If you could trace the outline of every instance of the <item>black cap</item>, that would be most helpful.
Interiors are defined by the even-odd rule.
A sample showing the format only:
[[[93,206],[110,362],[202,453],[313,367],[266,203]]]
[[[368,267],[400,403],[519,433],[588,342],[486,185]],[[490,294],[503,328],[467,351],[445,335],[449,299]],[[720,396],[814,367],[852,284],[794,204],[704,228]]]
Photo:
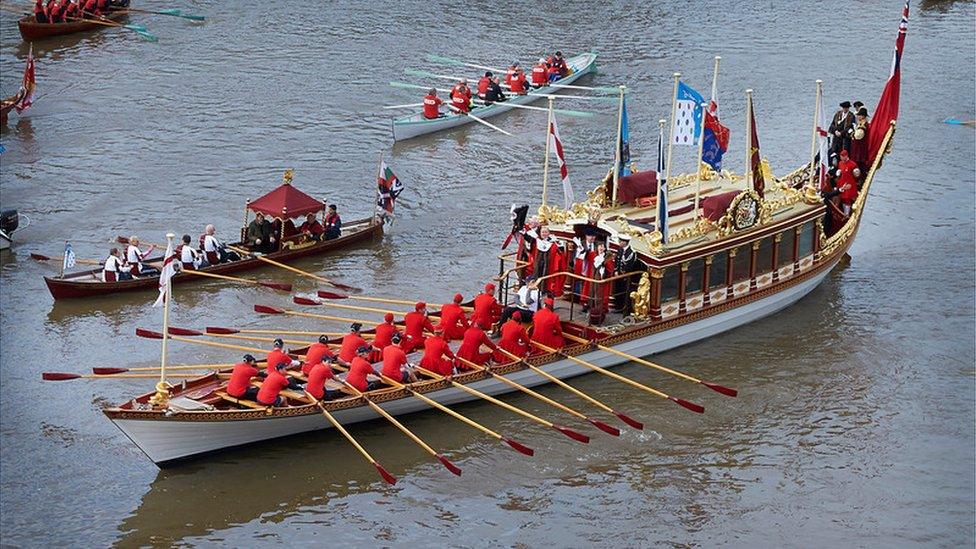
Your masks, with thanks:
[[[851,107],[851,102],[849,101],[844,101],[839,104],[839,105],[841,108],[848,109]]]
[[[391,338],[392,344],[396,344],[400,343],[402,339],[400,334],[395,332]]]
[[[868,116],[868,112],[866,108],[862,107],[858,110],[857,114],[858,116],[862,116],[866,117]]]
[[[859,108],[863,106],[863,103],[859,101],[856,101],[852,103],[855,108]]]
[[[273,343],[273,346],[277,348],[283,348],[284,344],[283,340],[280,338],[276,338]]]
[[[484,75],[486,77],[492,77],[493,75],[494,74],[490,71],[486,71]]]
[[[351,331],[355,332],[359,332],[362,327],[361,323],[356,322],[356,323],[351,324],[351,328],[350,326]]]
[[[287,362],[280,362],[276,364],[275,368],[278,370],[283,370],[290,364]]]
[[[256,363],[256,361],[255,357],[250,354],[245,354],[243,357],[243,361],[251,364]]]
[[[364,346],[360,346],[357,350],[357,354],[365,354],[370,352],[370,347],[363,345]]]
[[[318,341],[319,343],[326,344],[328,343],[328,337],[324,334],[319,336]]]

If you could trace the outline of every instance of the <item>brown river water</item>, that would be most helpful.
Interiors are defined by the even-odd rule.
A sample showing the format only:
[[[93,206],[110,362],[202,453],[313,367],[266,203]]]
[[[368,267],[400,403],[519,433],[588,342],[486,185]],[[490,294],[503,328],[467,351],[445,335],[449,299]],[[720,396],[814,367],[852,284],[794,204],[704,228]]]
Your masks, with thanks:
[[[754,88],[762,151],[780,175],[807,161],[815,79],[823,78],[829,113],[841,99],[861,99],[873,110],[889,70],[901,2],[627,2],[468,2],[242,2],[184,2],[178,8],[209,16],[203,25],[171,17],[131,16],[160,38],[157,44],[117,29],[35,43],[40,99],[1,131],[0,201],[34,220],[2,257],[0,300],[0,542],[10,546],[269,546],[273,545],[642,546],[973,546],[974,530],[974,130],[942,123],[944,118],[974,119],[974,3],[914,2],[903,66],[901,117],[893,151],[876,179],[852,257],[800,303],[768,319],[655,357],[658,362],[740,389],[740,398],[727,398],[631,364],[616,371],[706,405],[706,415],[692,414],[601,376],[579,377],[576,385],[645,421],[646,431],[625,430],[619,440],[594,431],[590,445],[581,445],[484,403],[462,405],[462,413],[536,447],[535,458],[524,458],[437,412],[409,416],[405,423],[465,470],[456,479],[385,422],[357,425],[351,430],[401,482],[388,488],[342,437],[330,431],[285,438],[160,471],[101,414],[100,408],[151,388],[152,379],[41,383],[42,370],[82,371],[97,365],[153,365],[159,359],[159,343],[134,337],[135,327],[159,328],[153,293],[54,304],[40,277],[57,270],[29,259],[31,250],[57,256],[68,239],[80,257],[101,258],[117,233],[161,241],[166,231],[196,234],[210,221],[229,239],[239,229],[244,201],[277,186],[285,168],[294,168],[296,186],[337,203],[348,220],[369,212],[381,152],[406,185],[395,227],[383,240],[298,264],[381,295],[442,301],[457,291],[471,296],[495,271],[512,201],[539,202],[545,114],[524,110],[492,120],[516,135],[512,139],[479,125],[392,145],[391,112],[377,107],[419,101],[420,94],[388,87],[388,80],[428,83],[402,73],[408,67],[460,75],[458,68],[425,62],[426,52],[502,66],[516,58],[527,64],[544,51],[599,52],[599,73],[581,84],[630,86],[631,149],[640,166],[655,164],[657,120],[669,114],[672,71],[707,95],[714,54],[723,55],[718,89],[723,121],[733,129],[727,165],[741,171],[746,88]],[[255,316],[253,303],[285,306],[288,298],[260,288],[207,283],[177,287],[172,325],[316,328],[306,320]],[[565,108],[594,110],[594,118],[558,118],[577,196],[594,186],[610,164],[616,121],[613,104],[565,101]],[[11,14],[0,15],[0,82],[6,95],[15,91],[27,52]],[[173,343],[171,363],[230,362],[237,353]],[[558,416],[528,396],[507,396],[505,400],[546,417]],[[316,288],[309,281],[267,269],[252,275],[293,281],[304,292]],[[579,408],[586,402],[547,386],[541,392]],[[676,148],[675,168],[691,167],[693,152]],[[178,6],[153,1],[133,3],[147,9]]]

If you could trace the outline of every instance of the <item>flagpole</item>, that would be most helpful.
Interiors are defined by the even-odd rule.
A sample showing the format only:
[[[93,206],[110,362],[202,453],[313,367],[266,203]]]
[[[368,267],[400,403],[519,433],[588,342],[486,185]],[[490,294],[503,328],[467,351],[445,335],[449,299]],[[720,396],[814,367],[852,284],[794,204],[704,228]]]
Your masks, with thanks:
[[[700,197],[702,180],[701,175],[703,149],[705,113],[703,111],[699,131],[699,145],[697,162],[698,170],[698,174],[696,184],[696,189],[694,209],[694,218],[696,222],[700,215],[699,209],[700,205]],[[714,56],[713,80],[712,84],[710,102],[714,102],[717,94],[717,82],[719,67],[721,56]]]
[[[752,141],[752,129],[751,125],[752,117],[752,89],[747,89],[745,93],[747,98],[746,125],[745,170],[744,168],[746,190],[751,189],[752,174],[751,155]]]
[[[67,249],[68,251],[68,242],[66,239],[64,251],[65,250],[63,255],[60,272],[59,274],[59,278],[63,278],[65,270],[65,264],[68,259]]]
[[[668,144],[668,152],[666,161],[665,180],[670,180],[671,163],[672,159],[673,138],[677,105],[677,96],[679,81],[681,74],[680,72],[673,73],[674,83],[674,89],[672,99],[672,105],[670,121],[670,126]]]
[[[375,185],[374,185],[376,193],[376,198],[374,201],[374,214],[372,220],[374,221],[380,218],[380,207],[379,200],[380,196],[379,185],[379,180],[382,176],[382,167],[384,154],[382,150],[379,154],[379,159],[377,171],[377,180]]]
[[[546,140],[545,149],[544,168],[542,194],[542,206],[546,206],[547,200],[548,171],[550,152],[550,145],[551,139],[550,135],[552,131],[553,109],[554,97],[548,97],[548,113],[546,131]]]
[[[816,186],[815,182],[816,172],[815,158],[817,154],[819,118],[820,107],[822,99],[822,80],[818,79],[816,82],[816,90],[815,107],[813,117],[813,127],[812,131],[810,173],[809,186],[816,191]],[[821,159],[821,162],[824,163],[826,159]]]
[[[663,235],[664,220],[660,213],[660,202],[662,199],[662,185],[660,179],[657,183],[658,187],[658,213],[656,223],[656,230]],[[661,151],[663,150],[662,144],[664,137],[664,127],[667,121],[664,119],[659,119],[659,145],[658,149],[659,153],[659,158],[658,162],[660,162]],[[667,190],[665,186],[664,192],[665,190],[665,194]],[[665,184],[667,180],[665,177]],[[666,201],[666,196],[664,198]]]
[[[713,80],[711,92],[711,101],[715,101],[715,97],[717,96],[717,81],[721,56],[715,56],[714,61]]]
[[[618,112],[618,123],[615,153],[615,160],[613,172],[613,184],[611,200],[611,206],[616,205],[617,199],[617,188],[620,175],[620,164],[622,157],[621,144],[622,132],[622,120],[624,104],[624,99],[626,91],[626,86],[619,85],[620,93]]]
[[[165,292],[163,303],[163,319],[162,344],[160,370],[160,380],[156,386],[156,393],[151,400],[153,404],[161,406],[165,404],[169,396],[168,385],[166,381],[166,369],[168,349],[169,307],[172,300],[171,285],[171,277],[167,277]],[[171,251],[173,241],[175,237],[175,233],[167,233],[167,251]],[[166,262],[168,257],[164,257],[163,269],[167,269]],[[161,276],[166,276],[161,271]]]

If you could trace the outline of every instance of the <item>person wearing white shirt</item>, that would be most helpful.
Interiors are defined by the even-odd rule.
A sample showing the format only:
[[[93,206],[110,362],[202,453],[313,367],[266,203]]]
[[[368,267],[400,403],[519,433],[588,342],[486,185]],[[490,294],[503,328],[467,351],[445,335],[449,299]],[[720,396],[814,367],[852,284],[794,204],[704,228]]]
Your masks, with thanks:
[[[131,267],[127,266],[122,259],[118,248],[113,247],[110,251],[110,254],[104,263],[102,277],[103,282],[113,282],[132,279],[131,271]]]
[[[188,234],[182,236],[182,245],[179,246],[180,261],[184,269],[198,269],[209,265],[205,261],[200,253],[191,246],[191,238]]]
[[[140,251],[138,237],[133,235],[129,239],[129,244],[126,249],[126,261],[131,270],[132,275],[137,276],[152,276],[160,274],[158,269],[141,263],[155,248],[154,244],[144,252]]]
[[[516,302],[514,306],[509,306],[504,309],[502,315],[500,322],[503,323],[509,319],[516,311],[520,312],[522,322],[530,322],[535,312],[539,310],[541,297],[535,277],[529,275],[516,294]]]

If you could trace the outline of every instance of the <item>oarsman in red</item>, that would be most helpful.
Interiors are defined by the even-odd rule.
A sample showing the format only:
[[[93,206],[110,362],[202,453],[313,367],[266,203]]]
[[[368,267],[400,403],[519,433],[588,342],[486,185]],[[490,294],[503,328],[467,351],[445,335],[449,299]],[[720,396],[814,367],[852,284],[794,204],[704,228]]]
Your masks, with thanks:
[[[532,69],[531,83],[533,87],[538,88],[545,86],[548,82],[548,76],[549,66],[547,63],[545,58],[540,58],[537,64]]]
[[[847,150],[841,150],[840,155],[840,160],[838,164],[836,188],[840,191],[840,196],[843,212],[846,216],[850,215],[852,206],[858,194],[857,183],[857,179],[860,175],[860,170],[856,162],[850,159]]]
[[[469,98],[465,95],[460,93],[451,93],[451,104],[454,108],[455,112],[462,113],[468,113],[470,110],[470,102]]]
[[[38,23],[47,23],[47,17],[45,8],[43,0],[36,0],[33,13],[34,13],[35,21]]]
[[[561,77],[564,77],[570,74],[570,70],[563,55],[561,51],[557,51],[551,65],[557,69]]]
[[[464,337],[464,333],[468,326],[468,322],[465,314],[460,304],[463,300],[462,294],[455,294],[452,303],[445,304],[441,307],[440,316],[441,320],[439,326],[443,329],[445,341],[459,340]]]
[[[517,66],[516,69],[506,77],[506,83],[512,92],[521,95],[528,93],[528,83],[524,74]]]
[[[359,334],[362,326],[360,323],[353,323],[350,328],[350,332],[343,337],[338,358],[339,363],[345,366],[349,367],[358,353],[358,349],[362,347],[369,347],[364,338]]]
[[[365,344],[356,350],[356,354],[352,360],[345,381],[355,388],[360,391],[365,391],[372,390],[380,386],[380,383],[376,381],[370,381],[367,376],[370,375],[379,376],[367,359],[371,349]]]
[[[442,331],[440,327],[435,327],[434,335],[427,337],[424,343],[424,354],[420,363],[421,367],[443,376],[448,376],[452,374],[454,365],[456,358],[448,344],[441,336]]]
[[[281,338],[276,338],[273,343],[273,349],[267,354],[267,366],[266,371],[269,375],[274,372],[277,365],[279,364],[292,365],[292,359],[288,354],[283,351],[284,344]]]
[[[517,311],[511,315],[509,320],[502,325],[501,330],[501,337],[498,344],[499,347],[519,357],[525,357],[529,352],[529,336],[525,329],[521,323],[521,313]],[[496,352],[494,357],[496,362],[502,363],[512,361],[511,357],[501,352]]]
[[[83,7],[83,11],[97,16],[101,16],[101,10],[99,9],[97,0],[85,0]]]
[[[376,362],[381,359],[381,354],[384,348],[392,343],[393,335],[397,333],[397,328],[394,322],[394,315],[391,313],[386,313],[384,317],[384,322],[375,326],[374,333],[375,334],[371,344],[374,350],[374,355],[371,361]]]
[[[493,73],[489,71],[486,71],[484,76],[479,79],[477,87],[477,94],[480,99],[484,100],[492,81]]]
[[[484,365],[493,356],[491,352],[480,352],[481,346],[486,346],[494,352],[498,353],[498,347],[491,341],[483,330],[476,325],[473,325],[465,331],[462,342],[457,352],[457,356],[480,366]],[[466,369],[464,362],[459,362],[458,368],[462,369]]]
[[[544,302],[544,307],[535,313],[533,317],[533,327],[531,340],[546,346],[558,349],[563,347],[565,344],[562,334],[561,321],[559,317],[552,309],[554,303],[551,298],[547,298]]]
[[[435,119],[442,116],[439,110],[440,105],[444,102],[437,96],[437,92],[435,88],[430,88],[427,95],[423,100],[423,114],[426,119]]]
[[[490,330],[493,325],[500,319],[502,311],[502,307],[498,302],[494,295],[495,285],[489,282],[484,288],[484,292],[475,297],[473,305],[474,309],[471,319],[472,325],[476,325],[485,330]]]
[[[321,362],[326,358],[330,358],[335,356],[328,344],[328,339],[326,335],[320,335],[317,342],[311,345],[308,349],[305,358],[304,364],[302,368],[302,373],[308,375],[313,366]]]
[[[562,77],[561,70],[557,66],[553,64],[554,65],[550,65],[547,71],[547,82],[551,83],[561,78]]]
[[[284,402],[280,395],[281,391],[289,386],[291,383],[284,371],[286,367],[285,363],[280,363],[265,379],[262,383],[256,398],[257,402],[266,406],[279,406]]]
[[[308,381],[305,387],[306,391],[318,400],[321,400],[329,395],[324,386],[327,380],[334,378],[334,373],[329,363],[325,363],[319,362],[313,366],[307,375]]]
[[[314,213],[310,213],[306,215],[306,221],[301,225],[299,229],[306,239],[315,240],[320,240],[324,232],[324,228],[316,218]]]
[[[404,320],[405,331],[404,352],[409,353],[423,345],[425,340],[424,332],[434,332],[434,327],[427,315],[426,303],[418,301],[415,305],[415,311],[405,315]]]
[[[251,379],[259,374],[259,372],[256,366],[256,360],[251,354],[245,354],[242,361],[233,367],[232,374],[227,386],[227,394],[233,397],[251,400],[255,400],[258,393],[258,388],[251,385]]]
[[[383,348],[382,355],[382,366],[381,373],[385,376],[396,381],[403,383],[413,382],[417,380],[416,376],[409,367],[406,355],[401,346],[401,337],[398,333],[393,335],[392,343]]]

